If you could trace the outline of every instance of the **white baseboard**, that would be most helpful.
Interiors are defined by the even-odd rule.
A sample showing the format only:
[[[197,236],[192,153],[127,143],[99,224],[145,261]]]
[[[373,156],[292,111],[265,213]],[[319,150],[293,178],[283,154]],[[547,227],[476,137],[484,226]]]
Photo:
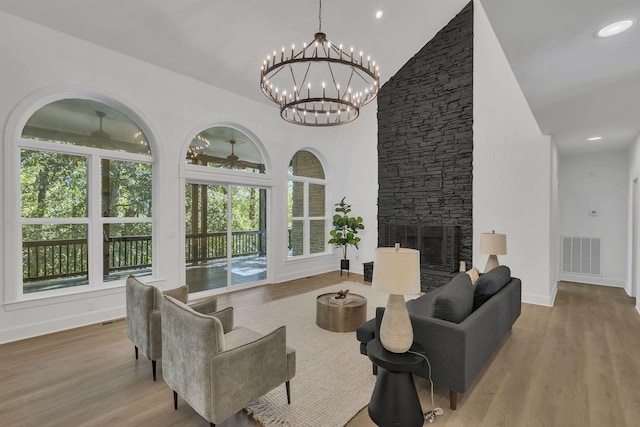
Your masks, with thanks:
[[[11,342],[52,333],[107,321],[124,317],[126,314],[126,306],[111,308],[83,313],[76,315],[34,323],[6,329],[0,329],[0,344]]]
[[[627,284],[625,280],[615,279],[603,277],[599,277],[579,275],[570,274],[564,273],[560,273],[559,280],[590,284],[605,286],[626,288]]]
[[[275,275],[273,282],[278,283],[299,279],[306,277],[325,273],[333,271],[339,269],[335,265],[333,266],[323,266],[312,268],[302,271],[296,271],[283,274]]]
[[[554,303],[557,292],[557,285],[553,290],[551,296],[538,295],[534,294],[522,293],[522,302],[541,306],[552,307]]]

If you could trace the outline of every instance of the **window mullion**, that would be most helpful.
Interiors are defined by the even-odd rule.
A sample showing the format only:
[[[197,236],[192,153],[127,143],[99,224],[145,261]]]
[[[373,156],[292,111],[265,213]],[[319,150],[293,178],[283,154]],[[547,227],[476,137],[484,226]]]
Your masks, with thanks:
[[[89,272],[89,282],[91,287],[102,284],[103,280],[103,238],[99,238],[103,233],[103,224],[101,212],[101,196],[102,192],[101,183],[101,160],[99,156],[90,155],[87,162],[89,170],[87,175],[88,195],[88,208],[89,228],[88,232]]]
[[[304,185],[303,211],[304,216],[303,227],[303,255],[310,255],[310,229],[311,231],[309,216],[309,184],[308,180],[304,180]]]
[[[232,284],[233,255],[233,229],[232,222],[233,216],[232,207],[232,194],[233,188],[230,184],[226,186],[227,192],[227,249],[227,288],[230,288]]]

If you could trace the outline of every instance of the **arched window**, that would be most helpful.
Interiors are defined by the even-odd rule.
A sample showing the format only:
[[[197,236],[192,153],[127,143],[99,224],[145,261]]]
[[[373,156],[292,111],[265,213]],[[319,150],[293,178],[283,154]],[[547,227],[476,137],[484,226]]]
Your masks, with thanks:
[[[44,292],[73,287],[97,287],[103,283],[123,279],[129,274],[150,274],[152,265],[152,158],[148,141],[140,127],[122,111],[104,103],[86,99],[62,99],[43,106],[28,119],[17,142],[20,168],[19,233],[22,249],[22,294]]]
[[[326,228],[327,224],[325,190],[325,175],[323,166],[317,157],[311,152],[304,150],[299,150],[293,157],[288,168],[289,179],[288,184],[288,256],[291,257],[322,253],[326,252]]]

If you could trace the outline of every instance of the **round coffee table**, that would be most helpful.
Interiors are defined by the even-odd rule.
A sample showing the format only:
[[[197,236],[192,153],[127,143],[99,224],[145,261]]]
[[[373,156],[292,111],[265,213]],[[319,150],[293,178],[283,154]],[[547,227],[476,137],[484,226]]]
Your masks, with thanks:
[[[316,324],[321,328],[334,332],[354,332],[358,326],[366,321],[367,301],[365,297],[357,294],[348,293],[347,298],[351,298],[351,301],[345,304],[337,304],[330,302],[331,297],[337,296],[337,293],[328,293],[317,296],[316,313]]]

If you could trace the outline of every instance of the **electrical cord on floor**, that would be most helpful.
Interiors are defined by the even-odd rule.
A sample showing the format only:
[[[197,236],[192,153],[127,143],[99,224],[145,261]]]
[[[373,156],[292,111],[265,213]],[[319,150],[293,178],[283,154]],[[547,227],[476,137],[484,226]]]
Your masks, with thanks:
[[[430,363],[428,359],[424,354],[417,352],[409,350],[408,353],[414,354],[419,356],[425,359],[427,363],[429,370],[429,376],[431,399],[431,406],[433,409],[424,413],[425,420],[432,424],[435,420],[436,416],[440,416],[444,414],[443,409],[439,407],[435,407],[434,400],[434,386],[433,382],[431,378],[431,367]]]

